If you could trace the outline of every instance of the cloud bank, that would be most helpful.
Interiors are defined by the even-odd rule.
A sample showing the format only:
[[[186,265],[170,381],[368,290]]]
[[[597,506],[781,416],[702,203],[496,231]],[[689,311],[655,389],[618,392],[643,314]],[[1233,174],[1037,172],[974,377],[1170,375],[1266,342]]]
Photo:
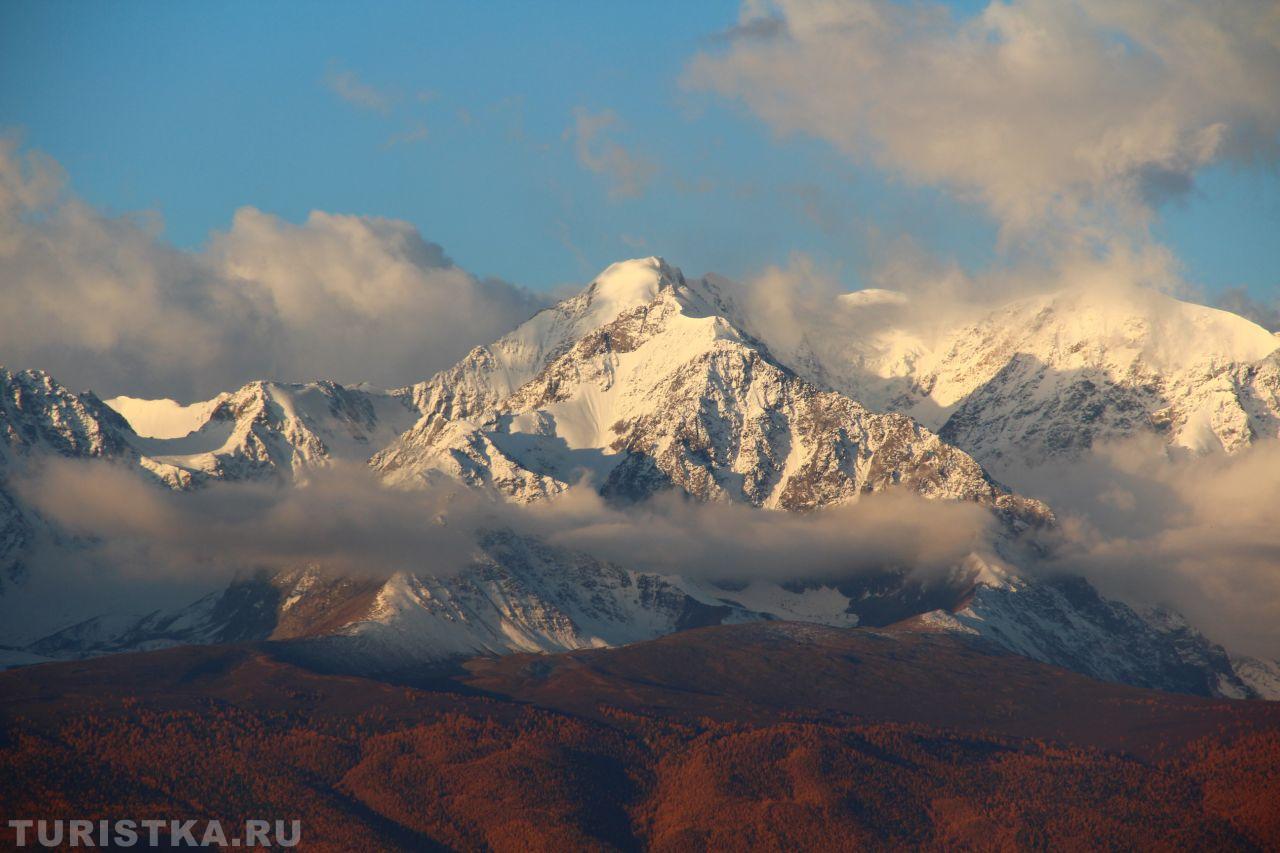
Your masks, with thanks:
[[[978,504],[928,501],[906,491],[872,495],[854,504],[807,514],[789,514],[727,504],[700,504],[671,494],[625,510],[608,505],[590,486],[580,486],[555,499],[525,507],[498,501],[457,485],[409,492],[385,488],[365,466],[340,465],[317,472],[304,488],[288,488],[262,483],[217,483],[191,493],[175,493],[147,481],[133,471],[105,463],[55,459],[17,480],[17,493],[45,517],[93,546],[76,554],[57,549],[39,571],[62,571],[69,560],[89,561],[114,574],[135,574],[141,578],[196,576],[226,578],[244,569],[282,570],[312,564],[340,574],[384,577],[401,570],[448,576],[468,565],[476,550],[476,530],[508,529],[633,569],[711,579],[840,579],[889,567],[934,574],[960,564],[971,552],[984,550],[994,521]]]
[[[1165,199],[1190,191],[1197,171],[1214,162],[1274,161],[1280,148],[1280,6],[1252,0],[1201,3],[1190,0],[1019,0],[993,2],[973,18],[960,19],[938,4],[882,0],[752,0],[743,4],[739,26],[724,36],[728,47],[699,54],[687,69],[686,85],[737,99],[781,134],[802,133],[826,140],[853,158],[870,161],[916,183],[945,186],[984,205],[1010,233],[1021,233],[1048,222],[1096,225],[1103,211],[1138,222]]]
[[[1048,501],[1054,507],[1062,527],[1057,552],[1040,570],[1084,575],[1105,593],[1136,602],[1165,604],[1185,615],[1195,627],[1232,649],[1274,659],[1280,652],[1280,527],[1276,524],[1275,509],[1280,503],[1280,441],[1267,441],[1233,455],[1194,456],[1171,451],[1154,438],[1100,445],[1084,458],[1021,473],[1027,492]]]
[[[74,387],[91,387],[104,395],[167,396],[186,401],[205,398],[253,379],[365,381],[390,386],[415,382],[456,361],[470,348],[496,338],[543,306],[539,297],[500,280],[478,278],[453,264],[439,246],[425,240],[410,223],[391,219],[313,212],[303,224],[293,224],[248,206],[237,211],[228,230],[213,235],[205,248],[191,253],[173,248],[144,219],[104,215],[68,192],[59,165],[39,153],[20,151],[14,139],[0,137],[0,279],[6,311],[0,311],[0,362],[12,367],[42,367]]]
[[[889,569],[903,569],[921,578],[938,577],[978,554],[993,563],[994,517],[974,503],[926,500],[903,490],[867,495],[856,503],[804,514],[769,511],[741,505],[696,503],[670,493],[635,507],[615,508],[584,484],[553,500],[527,506],[508,504],[456,485],[409,492],[385,488],[365,466],[340,465],[318,472],[305,488],[259,483],[217,483],[191,493],[175,493],[144,480],[137,472],[102,462],[55,459],[14,480],[17,494],[44,516],[91,547],[68,550],[57,546],[32,560],[32,572],[109,585],[127,581],[219,583],[246,569],[285,570],[311,564],[342,575],[384,577],[401,570],[448,576],[468,566],[476,555],[476,530],[506,529],[636,570],[729,582],[754,580],[835,582]],[[1099,446],[1085,458],[1024,472],[1025,492],[1051,502],[1061,522],[1042,557],[1020,556],[1016,570],[1034,575],[1082,574],[1104,593],[1139,605],[1160,604],[1185,614],[1193,625],[1234,651],[1275,658],[1280,644],[1280,534],[1273,508],[1280,503],[1280,442],[1264,443],[1233,457],[1174,454],[1157,441],[1148,439]]]
[[[75,578],[75,583],[192,582],[217,585],[246,570],[280,571],[311,564],[342,575],[384,577],[401,570],[448,576],[468,566],[476,555],[476,530],[506,529],[636,570],[721,581],[839,581],[889,569],[903,569],[921,578],[937,577],[977,554],[992,562],[993,517],[977,504],[926,500],[908,492],[891,491],[866,496],[856,503],[804,515],[767,511],[741,505],[695,503],[671,493],[626,509],[611,506],[585,484],[553,500],[527,506],[508,504],[455,485],[410,492],[387,489],[365,466],[341,465],[319,471],[303,489],[260,483],[217,483],[191,493],[172,493],[117,465],[55,458],[14,482],[18,495],[45,517],[92,546],[84,550],[56,547],[33,560],[33,572]],[[1174,454],[1153,438],[1101,445],[1082,459],[1023,472],[1025,492],[1049,501],[1061,522],[1042,559],[1023,553],[1016,570],[1047,576],[1063,573],[1085,576],[1104,593],[1139,605],[1160,604],[1178,611],[1214,640],[1236,651],[1275,658],[1280,644],[1280,534],[1273,508],[1280,503],[1280,442],[1262,443],[1233,457]]]

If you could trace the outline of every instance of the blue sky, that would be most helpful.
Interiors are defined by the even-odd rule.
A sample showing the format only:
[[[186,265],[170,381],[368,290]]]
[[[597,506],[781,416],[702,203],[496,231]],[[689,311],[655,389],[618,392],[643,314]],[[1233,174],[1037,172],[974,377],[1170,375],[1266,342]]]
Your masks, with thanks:
[[[312,208],[409,220],[467,269],[541,289],[578,281],[620,257],[660,253],[692,274],[713,271],[739,277],[803,251],[856,287],[879,239],[909,237],[940,256],[976,269],[993,258],[996,227],[980,208],[853,163],[820,140],[779,136],[744,109],[712,94],[686,91],[679,82],[690,59],[737,19],[737,3],[712,0],[696,3],[378,3],[376,8],[334,3],[9,3],[0,8],[0,126],[20,131],[27,147],[47,152],[66,168],[74,191],[104,211],[155,211],[163,220],[167,240],[196,248],[245,204],[300,222]],[[1245,285],[1260,299],[1280,295],[1280,181],[1272,170],[1217,166],[1199,174],[1195,193],[1162,209],[1154,232],[1181,257],[1191,281],[1211,291]],[[648,178],[639,194],[619,198],[608,175],[584,167],[572,133],[577,114],[616,116],[594,144],[618,146]]]

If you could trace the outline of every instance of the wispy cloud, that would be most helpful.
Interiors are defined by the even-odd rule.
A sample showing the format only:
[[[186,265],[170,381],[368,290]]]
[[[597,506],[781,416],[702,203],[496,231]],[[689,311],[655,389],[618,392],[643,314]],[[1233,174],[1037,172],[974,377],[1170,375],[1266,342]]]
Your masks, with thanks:
[[[401,145],[408,145],[425,141],[431,136],[425,123],[418,121],[405,130],[390,136],[384,144],[383,148],[389,148]]]
[[[565,139],[573,141],[575,154],[579,163],[589,171],[606,177],[610,183],[609,196],[614,199],[634,198],[643,194],[658,169],[653,162],[634,154],[610,137],[610,131],[617,129],[620,123],[616,114],[610,110],[594,113],[582,107],[575,109],[573,124],[564,132]]]
[[[585,272],[592,267],[585,253],[573,238],[572,230],[567,222],[562,219],[556,219],[553,224],[556,239],[574,258],[580,270]]]
[[[390,113],[395,100],[393,96],[361,80],[355,72],[332,65],[323,78],[327,88],[344,101],[356,107],[386,115]]]

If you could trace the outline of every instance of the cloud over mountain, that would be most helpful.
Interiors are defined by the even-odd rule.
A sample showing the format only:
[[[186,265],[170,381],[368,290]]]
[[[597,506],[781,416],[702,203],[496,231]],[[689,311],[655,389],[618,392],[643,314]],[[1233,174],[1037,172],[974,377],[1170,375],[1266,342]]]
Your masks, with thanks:
[[[365,466],[340,464],[314,472],[306,488],[287,489],[265,482],[218,483],[190,493],[172,493],[118,466],[58,458],[18,478],[19,493],[47,517],[94,544],[74,556],[60,550],[42,572],[87,571],[77,561],[114,575],[142,571],[145,577],[202,575],[219,579],[252,567],[280,571],[312,564],[338,574],[383,578],[397,571],[426,571],[446,576],[462,570],[475,555],[477,530],[507,529],[639,570],[698,578],[740,581],[753,579],[837,581],[895,566],[927,576],[959,566],[975,551],[991,556],[988,541],[995,523],[989,512],[977,503],[930,501],[902,488],[808,514],[781,513],[726,503],[701,503],[670,493],[639,506],[613,507],[588,486],[575,487],[556,499],[528,506],[495,501],[457,485],[445,484],[411,491],[388,489]]]
[[[1153,602],[1176,608],[1202,629],[1231,648],[1271,657],[1280,646],[1280,534],[1274,522],[1274,508],[1280,496],[1280,443],[1272,439],[1233,456],[1170,454],[1161,443],[1148,438],[1105,443],[1073,462],[1046,465],[1022,475],[1031,492],[1053,503],[1062,523],[1062,547],[1044,569],[1085,575],[1106,593],[1141,602]]]
[[[480,278],[454,265],[439,246],[425,240],[410,223],[390,219],[314,212],[298,225],[248,206],[237,211],[228,230],[214,235],[201,251],[182,251],[168,244],[145,218],[107,215],[67,191],[60,167],[45,155],[22,152],[14,138],[0,140],[0,272],[10,310],[0,316],[0,361],[17,366],[41,365],[77,386],[90,386],[104,393],[200,399],[258,377],[329,377],[347,382],[406,385],[452,363],[473,346],[492,339],[542,306],[536,295],[503,281]]]

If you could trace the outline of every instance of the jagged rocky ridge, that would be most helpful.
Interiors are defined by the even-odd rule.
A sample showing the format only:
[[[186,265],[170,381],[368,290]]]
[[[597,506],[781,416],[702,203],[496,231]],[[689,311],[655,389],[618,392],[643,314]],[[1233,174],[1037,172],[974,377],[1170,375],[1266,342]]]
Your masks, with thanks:
[[[1048,521],[1048,510],[995,484],[974,460],[901,414],[874,414],[840,393],[819,390],[775,360],[765,345],[735,327],[715,286],[706,280],[692,284],[658,260],[610,268],[583,294],[546,312],[489,348],[477,349],[458,367],[414,390],[426,413],[416,426],[371,462],[390,483],[405,486],[443,476],[527,502],[561,492],[586,475],[608,496],[636,502],[671,488],[701,500],[727,500],[770,508],[808,511],[893,486],[906,487],[926,497],[978,501],[1027,522]],[[583,315],[600,324],[583,333]],[[562,333],[565,328],[580,333],[576,340]],[[465,394],[453,387],[461,379]]]
[[[86,419],[79,425],[29,402],[17,408],[58,435],[39,447],[133,463],[171,488],[194,488],[210,480],[260,478],[305,483],[307,470],[335,459],[366,459],[388,485],[407,489],[439,479],[460,481],[513,501],[541,500],[585,477],[614,501],[635,501],[672,488],[702,500],[725,500],[803,512],[896,484],[931,498],[976,501],[998,513],[1008,534],[1052,520],[1047,507],[1012,494],[991,479],[975,460],[905,415],[871,412],[800,363],[802,378],[738,323],[733,306],[712,281],[690,282],[661,260],[649,259],[614,265],[584,290],[418,386],[385,393],[324,383],[299,385],[259,382],[208,402],[205,422],[188,437],[142,438],[94,396],[72,394],[36,372],[31,380]],[[388,668],[456,654],[561,649],[631,642],[697,623],[785,617],[847,626],[928,612],[934,626],[978,632],[1017,652],[1109,679],[1200,693],[1253,695],[1224,653],[1193,631],[1170,632],[1167,621],[1085,593],[1071,596],[981,563],[959,566],[943,587],[925,591],[899,573],[839,586],[754,584],[735,589],[639,572],[492,530],[479,541],[472,564],[442,572],[420,567],[383,579],[330,578],[304,568],[270,577],[249,576],[186,607],[135,613],[96,614],[24,642],[23,655],[72,656],[170,644],[271,638],[287,640],[358,669]]]
[[[1280,438],[1280,337],[1242,317],[1137,287],[1096,292],[1081,288],[1021,298],[974,318],[922,325],[905,295],[872,291],[852,293],[832,307],[850,325],[875,322],[874,333],[803,341],[783,355],[797,370],[820,386],[837,389],[877,410],[906,412],[1018,486],[1014,472],[1052,459],[1073,458],[1099,441],[1146,434],[1192,452],[1235,452],[1259,440]]]
[[[1102,680],[1187,693],[1235,698],[1280,698],[1265,674],[1252,671],[1248,665],[1239,666],[1221,647],[1209,641],[1179,615],[1161,607],[1139,609],[1102,597],[1085,579],[1067,576],[1031,583],[1018,577],[974,586],[970,594],[950,610],[933,610],[918,617],[918,624],[940,630],[977,635],[1024,656],[1065,667]]]
[[[138,458],[127,440],[132,430],[123,418],[91,392],[74,394],[40,370],[12,371],[0,366],[0,480],[0,591],[22,580],[26,572],[25,560],[41,521],[10,492],[9,478],[31,459],[49,455],[84,458]]]

